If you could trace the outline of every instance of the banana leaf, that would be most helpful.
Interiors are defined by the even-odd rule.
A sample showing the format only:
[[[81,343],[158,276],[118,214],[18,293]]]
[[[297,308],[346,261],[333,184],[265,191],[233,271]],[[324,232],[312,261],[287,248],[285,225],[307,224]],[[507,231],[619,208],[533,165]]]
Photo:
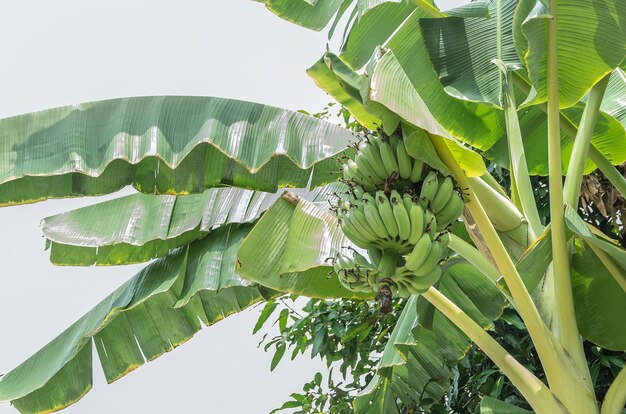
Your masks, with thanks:
[[[201,322],[210,325],[255,303],[276,296],[276,292],[241,279],[235,273],[237,249],[252,225],[225,225],[206,238],[174,251],[149,265],[106,298],[61,334],[24,362],[0,379],[0,401],[10,401],[21,413],[41,413],[59,410],[78,401],[91,389],[93,368],[92,359],[92,342],[95,346],[107,381],[112,382],[147,362],[173,349],[189,339],[201,328]]]
[[[373,71],[370,75],[370,82],[368,94],[368,100],[396,114],[405,121],[432,134],[446,138],[445,140],[457,161],[468,176],[475,177],[483,175],[486,171],[486,167],[481,156],[469,148],[456,141],[437,121],[421,97],[412,86],[410,80],[396,58],[394,51],[387,51],[373,66]],[[413,151],[412,156],[420,156]]]
[[[498,400],[489,396],[485,396],[482,400],[480,406],[480,414],[533,414],[533,411],[526,410],[503,401]]]
[[[114,265],[144,262],[165,255],[170,251],[204,237],[212,230],[226,223],[244,223],[254,221],[280,197],[280,193],[268,193],[232,188],[214,188],[199,194],[180,196],[134,194],[49,217],[43,220],[43,232],[51,249],[50,258],[55,265]],[[340,184],[336,183],[310,190],[294,188],[293,193],[310,201],[325,204],[333,192],[338,191]]]
[[[246,279],[282,292],[304,296],[322,298],[372,298],[374,293],[357,293],[343,287],[333,269],[330,259],[343,248],[352,247],[352,243],[346,237],[340,229],[337,219],[328,210],[286,192],[260,219],[243,243],[238,254],[238,273]]]
[[[378,405],[391,404],[395,405],[397,399],[408,405],[418,401],[439,401],[447,391],[452,374],[451,368],[456,365],[469,349],[471,342],[460,330],[438,311],[435,311],[432,328],[425,328],[421,323],[417,305],[417,296],[412,296],[407,303],[396,325],[379,363],[378,372],[381,379],[380,387],[386,381],[393,392],[389,393],[379,393],[375,387],[372,392],[358,397],[357,400],[374,400]],[[495,286],[480,276],[478,269],[467,263],[453,265],[444,275],[439,284],[439,289],[477,322],[486,329],[499,317],[505,304],[505,299]]]
[[[624,16],[626,16],[626,3],[622,1],[604,0],[558,0],[557,5],[557,48],[560,108],[567,108],[579,102],[592,86],[622,62],[626,52],[626,29]],[[518,53],[524,61],[533,87],[524,105],[532,105],[547,101],[547,23],[552,17],[543,2],[536,0],[521,0],[514,21],[515,40]]]
[[[253,0],[264,4],[267,9],[281,18],[307,28],[318,31],[322,30],[330,21],[342,5],[343,0]]]
[[[495,58],[508,66],[517,67],[521,66],[513,41],[512,23],[517,4],[517,0],[492,0],[487,3],[490,17],[469,17],[465,18],[455,17],[428,19],[422,19],[420,23],[425,44],[434,68],[446,92],[455,98],[470,101],[487,103],[502,108],[502,72],[493,62]]]
[[[317,85],[335,100],[348,109],[354,118],[362,125],[370,130],[374,130],[381,125],[380,119],[366,110],[363,105],[360,93],[362,87],[362,83],[366,81],[363,76],[358,74],[349,67],[338,57],[332,53],[326,52],[323,57],[307,70],[307,74],[312,78]]]
[[[344,150],[353,136],[352,132],[324,121],[299,113],[259,104],[221,98],[169,96],[116,99],[48,110],[0,120],[0,206],[39,201],[47,198],[106,194],[130,184],[143,193],[172,194],[201,193],[207,188],[225,185],[274,192],[279,187],[313,187],[336,180],[333,172],[340,167],[331,157]]]

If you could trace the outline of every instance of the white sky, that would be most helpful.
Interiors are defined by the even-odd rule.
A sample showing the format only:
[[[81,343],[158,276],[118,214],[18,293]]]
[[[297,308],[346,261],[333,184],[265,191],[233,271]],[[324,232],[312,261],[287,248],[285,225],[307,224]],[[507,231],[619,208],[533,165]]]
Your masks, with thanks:
[[[255,101],[291,109],[320,110],[330,99],[309,80],[304,72],[325,51],[326,35],[303,29],[276,18],[259,4],[246,0],[106,0],[56,0],[24,0],[0,3],[0,118],[57,106],[116,97],[165,94],[219,96]],[[111,385],[106,385],[98,361],[94,370],[94,389],[64,413],[220,413],[266,413],[280,405],[324,366],[303,356],[293,362],[283,361],[273,373],[268,372],[272,355],[255,348],[261,337],[250,335],[258,312],[253,311],[234,316],[198,333],[190,342],[148,364]],[[0,373],[7,372],[43,346],[141,268],[137,266],[106,268],[58,268],[50,265],[39,226],[39,219],[95,202],[94,198],[50,201],[28,206],[0,208]],[[6,404],[0,404],[0,414],[18,412]]]

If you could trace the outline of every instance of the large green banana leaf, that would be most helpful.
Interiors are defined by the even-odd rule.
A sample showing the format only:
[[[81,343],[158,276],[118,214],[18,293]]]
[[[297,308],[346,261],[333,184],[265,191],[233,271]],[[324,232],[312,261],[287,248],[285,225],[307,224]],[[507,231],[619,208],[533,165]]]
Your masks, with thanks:
[[[179,196],[135,194],[71,211],[43,219],[43,231],[51,250],[51,261],[57,265],[113,265],[143,262],[166,255],[169,251],[204,237],[213,229],[225,223],[244,223],[254,221],[280,197],[280,193],[267,193],[228,187],[210,189],[201,194]],[[310,190],[293,189],[294,194],[313,202],[326,204],[332,193],[341,188],[341,184],[335,183]]]
[[[601,105],[601,110],[615,118],[626,128],[626,106],[623,101],[626,94],[626,75],[623,69],[617,67],[611,74]]]
[[[622,289],[608,269],[589,248],[579,241],[583,240],[597,247],[606,253],[622,272],[621,277],[626,279],[626,250],[593,234],[584,222],[569,205],[565,214],[570,236],[576,236],[577,242],[571,265],[573,294],[578,326],[582,337],[604,348],[615,350],[626,350],[626,332],[623,321],[623,316],[626,312],[626,292]],[[535,243],[528,248],[517,264],[520,274],[524,275],[524,282],[530,291],[536,289],[552,259],[550,228],[548,227]]]
[[[167,194],[201,193],[206,188],[224,185],[274,192],[280,186],[312,187],[336,180],[332,173],[338,166],[332,156],[345,149],[354,133],[336,125],[299,113],[259,104],[221,98],[199,97],[142,97],[110,100],[54,109],[0,120],[0,205],[32,202],[52,197],[105,194],[132,183],[140,192]]]
[[[449,94],[459,99],[488,102],[494,105],[500,105],[503,81],[500,70],[492,61],[497,59],[512,67],[520,67],[514,44],[512,30],[513,17],[517,1],[509,0],[490,0],[489,5],[491,18],[452,18],[422,19],[420,22],[430,58],[441,82]],[[548,175],[548,156],[546,135],[547,127],[545,112],[538,108],[527,108],[518,113],[522,132],[528,169],[531,174]],[[600,112],[592,140],[593,145],[614,164],[620,164],[626,160],[626,148],[623,144],[626,139],[624,128],[607,112]],[[499,141],[484,154],[487,158],[501,165],[509,165],[509,153],[506,136],[504,133]],[[615,102],[614,96],[619,93],[619,79],[616,75],[612,80],[611,89],[607,95],[603,107],[615,113],[620,105]],[[584,107],[581,102],[562,112],[575,125],[579,124]],[[573,146],[572,140],[566,135],[562,134],[562,145],[563,169],[565,173]],[[595,169],[595,165],[589,161],[584,170],[588,173]],[[518,95],[517,101],[523,101],[526,96]]]
[[[509,67],[517,67],[521,66],[513,41],[512,23],[517,4],[517,0],[492,0],[488,2],[489,18],[477,17],[461,18],[457,17],[422,19],[420,23],[425,44],[434,68],[446,92],[458,99],[479,102],[485,102],[500,107],[502,106],[502,72],[493,61],[497,59]]]
[[[201,328],[200,322],[210,325],[259,301],[275,296],[276,292],[252,284],[236,276],[236,251],[252,225],[227,225],[212,233],[209,237],[174,251],[167,256],[152,263],[110,295],[56,338],[0,380],[0,401],[9,401],[23,413],[43,413],[61,409],[79,400],[92,387],[92,339],[97,351],[107,381],[111,382],[188,340]]]
[[[397,323],[381,358],[378,370],[382,383],[370,393],[356,399],[372,401],[379,405],[395,404],[397,397],[406,404],[418,401],[439,401],[447,391],[452,374],[451,370],[465,354],[469,348],[471,341],[439,311],[435,311],[432,329],[428,329],[421,325],[417,306],[417,296],[412,296],[406,305]],[[505,304],[505,299],[495,286],[482,277],[477,269],[466,263],[452,266],[444,275],[439,285],[439,289],[477,322],[486,329],[499,317]],[[385,382],[392,392],[379,392]],[[357,402],[354,406],[364,406],[364,402]]]
[[[412,86],[410,80],[396,58],[393,51],[387,51],[373,66],[373,71],[370,75],[370,82],[368,94],[369,101],[376,103],[395,113],[405,121],[432,134],[446,138],[446,142],[460,166],[464,169],[467,175],[473,177],[481,176],[487,171],[482,157],[471,149],[457,142],[437,121],[421,97]]]
[[[610,0],[557,0],[557,46],[559,89],[559,103],[561,108],[569,107],[577,103],[593,85],[619,65],[623,61],[626,51],[626,2]],[[544,3],[539,0],[520,0],[514,23],[516,47],[526,66],[533,88],[524,105],[536,104],[547,101],[547,22],[551,17]]]
[[[331,259],[343,248],[352,247],[352,243],[346,237],[341,230],[337,220],[328,210],[291,194],[287,193],[262,216],[241,246],[238,255],[238,273],[246,279],[282,292],[321,298],[372,298],[374,294],[352,292],[342,286],[333,270]]]

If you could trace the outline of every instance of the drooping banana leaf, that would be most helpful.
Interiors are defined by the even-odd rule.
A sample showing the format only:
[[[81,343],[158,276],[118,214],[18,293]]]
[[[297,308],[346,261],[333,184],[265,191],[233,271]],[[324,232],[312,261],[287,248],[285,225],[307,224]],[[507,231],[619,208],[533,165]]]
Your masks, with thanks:
[[[487,171],[482,156],[457,142],[437,121],[432,114],[429,108],[418,93],[412,86],[410,80],[396,58],[394,51],[387,51],[373,66],[373,71],[370,75],[370,83],[368,93],[368,99],[373,103],[380,105],[396,114],[405,121],[432,134],[446,138],[446,142],[455,157],[468,176],[473,177],[481,176]]]
[[[342,5],[343,0],[253,0],[264,4],[267,9],[283,19],[307,28],[318,31],[322,30],[330,21]]]
[[[354,138],[352,132],[324,121],[299,113],[254,103],[220,98],[171,96],[116,99],[48,110],[0,120],[0,205],[27,203],[49,198],[110,193],[130,183],[143,193],[176,194],[199,193],[208,188],[224,185],[267,191],[286,186],[298,187],[315,186],[334,181],[336,177],[331,172],[339,168],[332,156],[345,149],[348,141]]]
[[[463,18],[457,17],[422,19],[420,23],[425,44],[434,68],[446,92],[455,98],[469,101],[489,103],[502,108],[502,71],[492,62],[496,59],[511,67],[521,66],[513,41],[512,23],[517,4],[517,0],[492,0],[488,2],[489,18],[479,17],[471,17]]]
[[[342,286],[333,270],[331,258],[344,247],[351,247],[352,243],[346,237],[341,230],[337,220],[327,209],[286,193],[261,218],[243,243],[238,254],[238,273],[246,279],[282,292],[321,298],[373,298],[373,292],[368,294],[353,292]]]
[[[57,265],[116,265],[143,262],[166,255],[169,251],[204,237],[213,229],[225,223],[244,223],[254,221],[280,197],[280,193],[268,193],[232,188],[214,188],[203,193],[183,196],[158,196],[135,194],[71,211],[44,219],[42,225],[44,234],[51,249],[50,260]],[[339,182],[311,190],[297,189],[291,190],[297,195],[313,202],[326,204],[332,193],[341,188]]]
[[[349,66],[355,69],[360,69],[367,63],[376,47],[385,44],[390,37],[415,8],[410,1],[392,1],[386,0],[370,1],[358,0],[359,10],[361,10],[363,4],[367,3],[366,13],[351,27],[346,40],[341,47],[340,58],[344,60]]]
[[[596,82],[621,64],[626,52],[626,3],[622,1],[604,0],[558,0],[557,5],[557,46],[559,89],[559,103],[561,108],[567,108],[577,103]],[[538,0],[521,0],[515,17],[514,26],[516,47],[526,66],[533,88],[524,105],[531,105],[547,101],[547,22],[551,17],[544,3]]]
[[[393,393],[380,393],[374,388],[373,392],[356,399],[374,399],[378,404],[391,403],[395,405],[396,397],[407,405],[417,401],[439,401],[447,390],[452,374],[451,369],[465,355],[471,343],[469,339],[445,317],[439,311],[435,311],[432,329],[422,327],[416,304],[418,296],[413,296],[406,305],[397,323],[381,358],[378,370],[382,382],[387,381]],[[505,304],[504,298],[495,286],[480,276],[477,269],[465,263],[453,266],[444,274],[438,288],[482,326],[488,328],[499,317]]]
[[[332,53],[326,52],[323,57],[307,70],[307,74],[312,78],[317,85],[334,99],[349,110],[352,115],[360,124],[369,129],[374,130],[381,125],[380,119],[374,115],[367,112],[362,103],[360,92],[362,85],[365,79],[350,68],[338,57]]]
[[[23,413],[43,413],[61,409],[77,401],[89,391],[92,385],[92,339],[97,351],[107,381],[111,382],[188,340],[201,328],[200,322],[210,325],[259,301],[275,296],[276,292],[241,279],[235,273],[237,249],[252,225],[227,225],[213,232],[211,236],[174,251],[167,256],[152,263],[110,295],[56,338],[0,380],[0,401],[9,401]]]

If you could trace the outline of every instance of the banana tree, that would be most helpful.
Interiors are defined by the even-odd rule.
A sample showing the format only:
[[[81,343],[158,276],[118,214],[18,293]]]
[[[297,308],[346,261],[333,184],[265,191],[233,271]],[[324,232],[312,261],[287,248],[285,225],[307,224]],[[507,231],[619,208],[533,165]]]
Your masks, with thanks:
[[[327,53],[307,71],[316,83],[350,111],[366,132],[356,133],[306,115],[252,103],[215,98],[183,97],[128,98],[61,108],[0,120],[0,204],[7,206],[55,198],[106,194],[131,184],[139,193],[45,219],[43,226],[53,263],[63,265],[114,265],[155,260],[47,345],[0,380],[0,398],[25,413],[53,412],[77,401],[91,388],[93,344],[109,383],[190,339],[198,330],[252,304],[287,293],[322,298],[377,300],[384,313],[395,296],[408,297],[371,385],[354,403],[355,413],[397,413],[397,402],[441,399],[454,366],[473,341],[494,361],[538,413],[619,413],[626,402],[626,371],[620,372],[603,401],[597,401],[582,346],[582,338],[611,350],[626,350],[626,330],[621,319],[626,312],[626,252],[579,217],[576,209],[582,176],[598,167],[621,193],[626,195],[626,180],[613,166],[626,160],[624,51],[626,4],[618,1],[582,1],[482,0],[444,13],[430,1],[300,0],[262,0],[268,9],[282,18],[318,31],[330,24],[330,36],[347,20],[341,51]],[[547,379],[547,384],[509,355],[487,332],[506,305],[516,309],[528,328]],[[550,175],[550,224],[541,221],[534,200],[530,174]],[[512,190],[509,196],[487,172],[484,159],[510,167]],[[490,398],[483,401],[484,412],[511,412],[517,408]]]

